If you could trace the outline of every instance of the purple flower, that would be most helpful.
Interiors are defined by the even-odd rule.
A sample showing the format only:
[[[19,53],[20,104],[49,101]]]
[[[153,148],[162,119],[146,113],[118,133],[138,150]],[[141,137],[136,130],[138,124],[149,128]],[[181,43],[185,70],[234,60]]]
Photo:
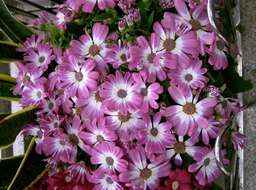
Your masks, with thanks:
[[[232,141],[232,143],[235,150],[238,150],[239,148],[243,149],[245,147],[246,141],[247,140],[246,136],[238,132],[232,132],[232,137],[231,135]]]
[[[214,106],[215,107],[217,103],[217,102],[216,98],[207,97],[199,101],[196,97],[194,98],[190,89],[186,94],[183,89],[173,86],[172,86],[168,89],[170,94],[174,101],[178,103],[180,105],[175,105],[165,108],[164,113],[163,113],[175,127],[177,134],[183,136],[188,133],[191,135],[192,131],[197,127],[199,126],[203,128],[207,128],[209,125],[209,121],[207,117],[208,115],[212,114]]]
[[[61,66],[60,74],[62,82],[61,84],[64,88],[68,88],[69,90],[69,94],[70,96],[74,96],[76,95],[81,98],[85,98],[89,97],[89,94],[90,90],[96,90],[97,84],[98,74],[95,70],[94,72],[95,65],[94,61],[90,60],[83,61],[78,59],[74,56],[70,55],[64,64],[61,65]]]
[[[21,48],[17,48],[17,51],[24,52],[26,52],[31,49],[37,49],[38,47],[42,42],[43,38],[41,36],[33,35],[32,36],[27,38],[25,42],[23,43]]]
[[[73,164],[68,167],[67,171],[72,179],[74,179],[76,182],[77,183],[85,184],[87,181],[87,177],[89,177],[89,175],[90,175],[88,170],[84,163],[85,162],[79,162],[74,164]]]
[[[90,1],[86,0],[80,0],[80,1],[82,5],[82,10],[87,13],[92,13],[96,3],[97,3],[99,9],[102,10],[106,9],[107,8],[114,8],[115,4],[115,1],[113,0],[88,0]]]
[[[111,110],[117,110],[121,112],[122,114],[126,115],[129,109],[134,110],[135,110],[141,105],[141,101],[142,101],[141,97],[137,92],[133,81],[131,77],[130,73],[127,73],[123,76],[120,72],[116,71],[115,76],[113,75],[108,75],[108,77],[106,81],[102,84],[102,89],[100,89],[100,96],[103,97],[103,103],[105,107]]]
[[[174,1],[172,0],[159,0],[159,4],[162,8],[166,9],[170,9],[170,8],[174,7]]]

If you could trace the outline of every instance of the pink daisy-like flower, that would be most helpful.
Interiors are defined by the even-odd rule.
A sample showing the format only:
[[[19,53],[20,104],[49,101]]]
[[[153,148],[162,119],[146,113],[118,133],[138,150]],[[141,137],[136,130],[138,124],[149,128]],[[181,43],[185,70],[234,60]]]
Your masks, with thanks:
[[[142,67],[142,72],[148,75],[148,80],[149,82],[153,82],[156,80],[156,76],[161,81],[166,79],[165,66],[167,65],[165,61],[168,61],[172,63],[169,65],[172,65],[173,60],[168,57],[163,56],[162,52],[161,54],[160,40],[158,35],[154,33],[152,33],[150,38],[150,42],[148,42],[146,38],[143,36],[138,37],[137,40],[137,44],[139,45],[131,46],[129,49],[131,56],[131,63],[129,64],[129,68],[131,69],[135,67]]]
[[[111,173],[105,173],[101,171],[98,170],[94,172],[90,180],[91,183],[94,183],[94,186],[93,190],[123,190],[123,187],[119,184],[119,180],[117,176],[115,174]]]
[[[48,114],[57,113],[61,104],[61,100],[60,97],[56,97],[48,96],[48,99],[43,99],[39,106],[40,110],[36,113],[39,114]]]
[[[40,128],[44,130],[45,132],[45,133],[49,134],[56,133],[60,128],[60,126],[64,120],[64,117],[63,117],[59,115],[53,114],[49,114],[47,115],[43,115],[43,116],[38,118],[38,120],[37,120],[40,126]]]
[[[208,69],[202,68],[202,62],[198,60],[193,60],[188,66],[184,68],[181,66],[174,70],[170,70],[170,71],[168,74],[169,79],[171,79],[171,83],[175,85],[177,85],[187,90],[190,88],[194,89],[198,89],[198,88],[202,89],[208,81],[208,78],[203,74],[206,74],[207,70]]]
[[[148,188],[151,190],[153,190],[157,188],[159,184],[160,180],[161,177],[165,177],[168,176],[170,167],[170,163],[168,161],[164,162],[150,162],[148,163],[147,159],[146,154],[143,148],[142,147],[138,149],[134,149],[129,152],[129,157],[131,161],[129,163],[129,167],[127,172],[124,172],[119,175],[120,181],[124,182],[125,184],[133,189],[140,190],[144,190]]]
[[[143,101],[141,107],[141,111],[145,112],[146,113],[148,112],[150,107],[154,109],[158,109],[159,106],[157,100],[158,99],[160,94],[163,92],[163,88],[162,87],[159,83],[155,82],[148,85],[147,84],[146,82],[147,78],[142,76],[139,74],[133,74],[133,78],[135,82],[135,88],[137,89],[138,93],[140,93],[143,98]]]
[[[177,35],[177,28],[175,25],[175,20],[173,17],[172,19],[168,21],[168,27],[170,28],[164,28],[160,23],[156,22],[153,27],[156,34],[160,35],[160,44],[161,50],[169,54],[171,54],[177,57],[178,64],[184,67],[189,65],[191,61],[191,56],[195,57],[199,55],[198,46],[198,41],[195,33],[191,31],[192,32],[189,32]],[[173,63],[168,60],[170,64],[168,68],[173,69],[177,68],[177,66],[176,59],[173,59]],[[170,27],[170,22],[173,22]],[[166,21],[162,21],[163,24]]]
[[[75,182],[78,183],[85,184],[87,181],[87,177],[90,175],[88,170],[85,165],[84,162],[80,162],[73,164],[68,167],[67,172],[69,173],[73,180],[77,181]]]
[[[70,96],[74,96],[76,95],[81,98],[87,98],[89,95],[89,90],[95,90],[97,86],[98,73],[94,70],[95,65],[94,61],[90,60],[86,60],[86,61],[79,60],[74,56],[70,55],[68,58],[67,62],[64,63],[66,64],[61,65],[62,67],[60,73],[61,78],[63,87],[67,87],[69,90],[69,94]]]
[[[121,141],[129,139],[130,137],[136,135],[134,134],[138,132],[137,130],[141,129],[145,127],[146,127],[146,123],[145,123],[143,114],[137,110],[138,111],[133,111],[129,110],[126,114],[123,114],[117,111],[106,111],[106,117],[105,115],[107,125],[111,126],[112,127],[117,130],[119,136]]]
[[[168,160],[173,159],[176,165],[182,165],[183,161],[181,155],[186,154],[190,155],[194,159],[201,158],[202,156],[202,151],[205,150],[205,147],[195,146],[195,142],[193,142],[191,138],[185,141],[183,136],[179,136],[177,141],[173,143],[168,146],[166,153],[166,159]]]
[[[102,10],[106,9],[107,8],[114,8],[115,4],[115,1],[113,0],[80,0],[80,2],[82,5],[82,10],[87,13],[92,13],[93,10],[97,2],[97,4],[99,9]]]
[[[122,46],[120,42],[117,46],[117,44],[113,45],[111,49],[107,52],[105,60],[108,63],[112,64],[115,69],[119,68],[121,65],[125,64],[129,64],[130,60],[131,61],[129,49],[124,45]]]
[[[72,40],[71,43],[72,48],[70,49],[71,53],[77,56],[81,56],[86,58],[90,58],[94,60],[97,64],[97,68],[102,72],[104,73],[107,67],[107,65],[104,60],[105,57],[108,50],[105,43],[109,30],[108,26],[99,23],[95,23],[93,26],[92,31],[92,38],[86,30],[85,35],[80,36],[80,41],[76,40]]]
[[[75,160],[77,153],[77,148],[70,143],[69,140],[68,136],[61,132],[55,134],[51,137],[49,136],[45,137],[43,144],[43,149],[46,156],[51,156],[51,158],[50,159],[54,161],[61,161],[65,163],[71,163],[71,164],[75,162]]]
[[[84,132],[81,134],[81,138],[88,144],[92,145],[96,145],[100,143],[109,142],[113,142],[117,140],[117,137],[114,131],[109,127],[107,127],[107,126],[104,119],[102,118],[101,118],[98,120],[95,119],[91,122],[87,122],[86,124],[86,128],[88,131],[89,132]]]
[[[115,171],[123,172],[127,171],[128,162],[122,158],[124,155],[122,149],[116,146],[112,143],[105,142],[97,145],[92,149],[90,154],[91,156],[91,158],[90,159],[92,164],[100,164],[99,169],[103,171],[109,172],[110,171]]]
[[[206,49],[206,52],[209,53],[209,61],[208,59],[209,64],[213,66],[214,70],[223,70],[227,68],[228,66],[228,61],[225,52],[227,52],[227,48],[225,46],[224,42],[218,39],[217,39],[210,49]]]
[[[74,14],[72,8],[67,6],[68,5],[64,5],[59,8],[54,20],[54,22],[57,27],[57,28],[62,29],[66,29],[66,26],[68,22],[72,21]]]
[[[232,143],[235,150],[238,150],[239,148],[243,149],[245,147],[247,139],[247,137],[243,134],[239,132],[232,132],[232,136],[231,134],[232,139]]]
[[[141,104],[142,99],[140,95],[137,92],[135,88],[134,82],[131,78],[131,77],[130,73],[127,73],[123,76],[120,72],[116,71],[115,76],[113,75],[109,75],[107,79],[102,85],[102,89],[100,89],[100,96],[104,98],[103,103],[105,107],[111,110],[117,110],[121,112],[122,114],[126,115],[129,109],[130,110],[136,110]]]
[[[17,48],[17,51],[24,52],[26,52],[31,49],[35,49],[34,50],[38,48],[39,44],[41,44],[43,39],[42,38],[41,36],[33,35],[32,36],[27,38],[25,42],[23,43],[21,48]]]
[[[147,124],[147,128],[145,129],[146,133],[146,135],[144,139],[145,145],[145,151],[150,154],[153,153],[164,153],[166,147],[176,142],[176,140],[174,136],[171,132],[171,128],[173,127],[171,123],[167,121],[168,122],[161,122],[161,117],[160,113],[156,113],[153,118],[153,120],[149,119]]]
[[[209,140],[211,139],[209,138],[214,139],[219,135],[220,129],[220,128],[216,126],[219,125],[219,122],[214,121],[210,121],[208,127],[204,128],[200,126],[199,125],[193,133],[191,137],[193,140],[198,141],[201,134],[202,138],[202,140],[205,145],[209,145]]]
[[[36,49],[29,49],[26,56],[24,56],[24,59],[27,63],[28,61],[28,68],[33,71],[38,72],[38,70],[46,71],[48,68],[48,66],[55,57],[52,53],[52,50],[50,46],[46,44],[39,44]]]
[[[22,93],[21,104],[25,106],[32,105],[39,105],[40,103],[47,95],[45,91],[44,85],[41,83],[34,83],[36,84],[31,83],[25,87],[24,88]]]
[[[164,109],[163,114],[172,122],[175,127],[176,131],[178,135],[183,136],[187,134],[192,135],[191,132],[192,133],[195,128],[199,126],[203,128],[207,128],[209,124],[209,122],[207,118],[207,116],[212,114],[214,106],[215,107],[217,103],[217,102],[216,98],[212,97],[207,97],[199,101],[197,97],[193,97],[192,93],[190,89],[189,89],[186,94],[183,89],[175,86],[171,86],[168,90],[170,94],[174,101],[178,103],[180,105],[176,105],[170,106]]]
[[[217,164],[217,162],[215,156],[214,151],[211,151],[207,150],[203,152],[206,153],[204,154],[206,155],[197,160],[197,162],[193,164],[192,164],[188,167],[188,171],[192,173],[196,173],[195,176],[195,177],[200,185],[204,185],[203,186],[211,183],[215,181],[222,173]]]

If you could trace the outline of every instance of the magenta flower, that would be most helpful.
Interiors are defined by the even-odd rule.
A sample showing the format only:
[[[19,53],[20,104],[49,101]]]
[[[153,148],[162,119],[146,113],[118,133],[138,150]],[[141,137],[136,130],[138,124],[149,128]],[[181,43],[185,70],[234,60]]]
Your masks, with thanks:
[[[89,97],[89,91],[92,90],[96,90],[97,84],[98,74],[95,70],[94,72],[95,65],[94,61],[90,60],[86,60],[86,61],[79,60],[75,57],[71,55],[68,58],[67,62],[64,63],[66,64],[61,65],[61,69],[60,74],[62,82],[62,86],[69,89],[69,94],[70,96],[74,96],[76,95],[81,98],[85,98]]]
[[[196,173],[195,176],[199,184],[204,186],[213,182],[219,177],[222,173],[217,164],[216,157],[215,159],[214,151],[211,151],[207,150],[209,151],[204,151],[205,155],[199,159],[197,159],[197,162],[189,166],[188,171],[192,173]]]
[[[171,80],[171,83],[175,85],[177,85],[185,89],[186,91],[190,89],[190,88],[195,89],[202,89],[208,81],[208,78],[203,74],[206,74],[207,70],[208,69],[202,68],[202,62],[198,60],[194,60],[186,67],[185,68],[181,66],[174,70],[170,70],[169,74],[168,72],[168,76]]]
[[[47,114],[58,113],[60,105],[61,105],[61,101],[60,97],[56,97],[48,96],[48,99],[43,99],[39,106],[40,110],[36,113],[39,114]]]
[[[161,122],[161,117],[160,113],[156,113],[153,118],[153,120],[149,119],[147,124],[147,128],[145,129],[146,133],[146,135],[144,139],[145,145],[145,149],[146,153],[152,154],[153,153],[164,153],[167,146],[168,146],[175,143],[176,141],[175,137],[174,136],[171,132],[172,124],[169,122]]]
[[[105,142],[104,142],[95,146],[91,151],[91,159],[90,159],[92,164],[97,164],[101,165],[99,167],[100,170],[108,172],[113,171],[125,172],[127,170],[128,162],[122,158],[124,155],[124,154],[121,148],[118,147],[111,143]]]
[[[43,144],[43,149],[46,156],[51,156],[51,160],[55,161],[56,162],[61,161],[65,163],[74,163],[75,161],[76,156],[77,152],[77,148],[70,143],[69,140],[68,136],[63,133],[60,132],[55,134],[51,137],[49,136],[45,137]]]
[[[105,41],[107,37],[109,29],[106,25],[98,23],[93,24],[92,33],[92,38],[86,30],[85,34],[80,37],[80,41],[76,40],[71,41],[71,47],[72,45],[70,52],[75,55],[93,59],[97,64],[97,68],[102,72],[104,73],[107,67],[106,63],[105,63],[104,59],[108,50],[106,46]]]
[[[173,69],[177,68],[177,62],[175,61],[178,61],[179,65],[184,67],[189,65],[191,61],[191,56],[195,57],[198,56],[199,52],[198,47],[198,41],[195,33],[191,31],[191,32],[184,33],[177,35],[177,27],[175,27],[175,21],[173,18],[172,20],[168,20],[168,26],[170,28],[163,27],[160,23],[156,22],[153,27],[156,34],[160,35],[160,44],[161,50],[165,52],[174,56],[173,60],[171,63],[168,59],[166,65],[168,65],[168,68]],[[165,23],[164,19],[161,23]]]
[[[68,167],[67,171],[74,181],[76,181],[77,185],[78,183],[85,184],[87,181],[87,177],[89,177],[89,175],[90,175],[88,170],[85,165],[84,162],[79,162],[74,164],[73,164]]]
[[[48,68],[48,66],[55,57],[52,53],[52,50],[50,46],[45,44],[39,44],[36,49],[30,49],[26,51],[26,56],[24,56],[24,60],[29,63],[28,64],[27,67],[31,70],[36,72],[41,71],[39,70],[46,71]]]
[[[245,147],[247,139],[245,135],[239,132],[232,132],[232,143],[235,150],[238,150],[239,148],[243,149]]]
[[[134,83],[131,77],[130,73],[127,73],[123,76],[120,72],[116,71],[115,76],[113,75],[109,75],[107,79],[102,85],[102,89],[100,89],[100,96],[104,98],[103,103],[105,107],[111,110],[117,110],[123,114],[126,115],[129,109],[134,110],[136,110],[141,104],[142,99],[140,95],[136,91]]]
[[[101,171],[98,170],[94,172],[90,180],[91,183],[94,183],[94,187],[93,190],[123,190],[123,187],[119,184],[119,180],[117,176],[115,174],[111,173],[104,173]]]
[[[144,77],[139,74],[133,74],[133,79],[135,82],[135,88],[137,89],[138,93],[140,93],[143,98],[143,101],[141,107],[141,111],[145,113],[147,113],[148,112],[150,107],[154,109],[158,109],[159,106],[157,101],[159,97],[159,96],[163,91],[163,90],[162,86],[158,83],[156,82],[149,84],[146,83],[147,77]]]
[[[111,128],[107,126],[104,119],[102,118],[97,121],[95,118],[92,122],[87,122],[86,125],[86,129],[89,131],[87,132],[83,132],[81,135],[81,137],[85,143],[92,145],[96,145],[100,143],[109,142],[113,142],[117,140],[117,137],[115,133]]]
[[[55,25],[60,29],[64,29],[65,30],[67,26],[67,22],[68,23],[73,20],[74,14],[74,10],[70,7],[67,6],[67,5],[64,5],[60,6],[54,20]]]
[[[137,40],[137,44],[139,45],[131,46],[130,48],[131,60],[132,60],[128,67],[131,69],[137,67],[142,67],[142,72],[148,75],[148,82],[154,82],[157,78],[162,81],[166,79],[165,66],[166,68],[166,61],[170,61],[173,62],[173,60],[163,56],[162,52],[161,54],[160,40],[158,35],[154,33],[151,34],[150,42],[148,42],[146,38],[143,36],[138,37]]]
[[[47,95],[45,91],[44,85],[41,83],[34,83],[36,84],[31,83],[25,87],[24,88],[22,93],[21,104],[25,106],[32,105],[39,105],[41,102]]]
[[[177,141],[169,145],[167,149],[166,154],[166,156],[165,154],[167,160],[173,159],[176,165],[181,166],[183,162],[181,155],[186,154],[190,155],[195,160],[202,157],[203,156],[202,151],[203,151],[207,148],[205,147],[197,146],[196,147],[195,142],[193,142],[191,138],[185,141],[183,136],[179,136],[178,138],[179,139],[174,141]]]
[[[41,129],[42,129],[48,134],[52,134],[58,132],[59,128],[60,130],[60,125],[63,123],[64,119],[65,118],[60,116],[60,115],[53,114],[49,114],[47,115],[43,115],[43,116],[38,118],[38,121]]]
[[[128,171],[127,172],[123,172],[119,175],[120,181],[124,182],[127,185],[125,186],[129,186],[133,189],[140,190],[144,190],[148,188],[151,190],[153,190],[157,188],[159,184],[160,180],[161,177],[165,177],[169,175],[169,173],[170,165],[168,161],[166,162],[148,162],[147,159],[146,154],[143,148],[141,147],[140,149],[136,149],[130,150],[129,155],[130,160],[129,165]]]
[[[97,2],[97,4],[99,9],[102,10],[106,9],[107,8],[114,8],[115,4],[115,1],[113,0],[88,0],[90,1],[86,0],[80,0],[80,2],[82,5],[82,10],[87,13],[92,13],[94,8]]]
[[[39,48],[37,47],[42,43],[42,39],[43,40],[41,36],[33,35],[32,36],[27,38],[25,42],[23,43],[21,48],[17,48],[17,51],[23,52],[27,52],[28,50],[33,49],[35,50]]]
[[[186,94],[183,89],[174,86],[170,86],[168,90],[170,94],[174,101],[178,103],[178,105],[170,106],[163,110],[164,114],[175,127],[176,131],[178,135],[183,136],[187,134],[188,132],[190,136],[192,132],[197,126],[203,127],[201,128],[206,128],[209,126],[209,122],[206,116],[211,115],[212,111],[213,113],[213,108],[216,106],[217,102],[216,98],[208,97],[205,98],[199,101],[198,102],[198,98],[194,97],[193,96],[191,90],[189,90]]]

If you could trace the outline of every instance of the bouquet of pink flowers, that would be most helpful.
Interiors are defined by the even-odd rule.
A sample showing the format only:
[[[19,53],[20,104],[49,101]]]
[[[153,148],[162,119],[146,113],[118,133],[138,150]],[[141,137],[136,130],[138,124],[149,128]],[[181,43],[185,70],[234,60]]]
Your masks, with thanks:
[[[19,95],[21,105],[33,111],[33,118],[20,133],[26,136],[32,136],[37,156],[44,160],[39,180],[31,180],[31,188],[37,189],[60,190],[171,190],[217,189],[216,181],[222,174],[215,157],[214,150],[215,141],[223,127],[242,109],[237,98],[237,93],[251,89],[251,84],[240,77],[236,71],[236,63],[232,57],[233,53],[211,28],[207,13],[207,0],[68,0],[63,4],[58,6],[57,15],[53,17],[45,13],[32,24],[42,31],[39,35],[35,34],[27,38],[18,50],[24,57],[16,64],[19,70],[14,90],[15,95]],[[230,131],[234,148],[242,147],[244,143],[244,136],[232,129]],[[228,142],[223,148],[223,159],[225,164],[229,164],[230,154],[226,149],[232,149]],[[220,15],[223,19],[223,11]]]

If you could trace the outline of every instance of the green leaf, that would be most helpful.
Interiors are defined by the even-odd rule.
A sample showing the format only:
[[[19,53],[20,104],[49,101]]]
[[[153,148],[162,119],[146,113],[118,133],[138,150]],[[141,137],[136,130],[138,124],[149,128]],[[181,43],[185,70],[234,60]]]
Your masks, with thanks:
[[[14,42],[18,43],[21,42],[33,34],[32,31],[20,22],[15,19],[11,14],[4,2],[3,0],[0,0],[0,27],[6,35],[7,36]]]
[[[14,84],[16,84],[16,79],[7,74],[4,74],[0,73],[0,81],[3,82]]]
[[[19,60],[23,59],[22,58],[22,54],[16,51],[16,50],[19,46],[20,45],[11,42],[5,41],[0,41],[0,64],[3,63],[9,63]]]
[[[36,108],[35,106],[30,106],[12,114],[11,114],[0,121],[0,148],[3,148],[8,146],[13,143],[16,137],[19,133],[29,122],[33,121],[34,117],[34,112]]]
[[[19,101],[20,97],[19,99],[19,96],[17,96],[13,95],[13,92],[14,84],[13,84],[6,82],[2,82],[0,79],[0,99],[10,101]]]
[[[14,176],[23,158],[23,156],[13,156],[15,157],[10,157],[2,159],[0,159],[0,189],[7,189],[7,188]]]
[[[223,190],[223,189],[219,184],[215,183],[214,182],[210,188],[210,190]]]
[[[45,164],[43,161],[43,157],[35,152],[35,139],[34,137],[31,141],[22,161],[16,173],[8,187],[7,190],[22,190],[28,186],[29,186],[34,183],[36,179],[40,178],[45,171]]]

